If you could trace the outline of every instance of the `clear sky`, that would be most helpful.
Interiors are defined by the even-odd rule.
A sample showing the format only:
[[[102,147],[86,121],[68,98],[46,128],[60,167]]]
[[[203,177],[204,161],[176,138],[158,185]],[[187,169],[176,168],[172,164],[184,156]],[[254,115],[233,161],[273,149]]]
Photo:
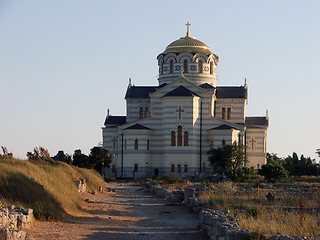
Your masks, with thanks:
[[[157,85],[158,68],[156,58],[170,43],[186,34],[185,22],[191,22],[190,35],[206,43],[220,59],[218,66],[218,86],[243,85],[246,77],[249,88],[248,116],[265,115],[265,110],[269,110],[270,123],[268,135],[268,151],[283,156],[291,155],[293,151],[319,160],[314,152],[320,147],[320,46],[320,0],[231,0],[227,1],[215,0],[192,1],[188,0],[164,0],[160,1],[142,0],[109,1],[105,0],[56,0],[52,1],[34,0],[0,0],[0,146],[5,146],[17,157],[26,158],[25,154],[36,146],[44,146],[54,156],[60,149],[71,155],[78,148],[88,155],[90,149],[102,141],[101,129],[108,107],[113,115],[125,115],[125,102],[124,98],[129,76],[135,85]]]

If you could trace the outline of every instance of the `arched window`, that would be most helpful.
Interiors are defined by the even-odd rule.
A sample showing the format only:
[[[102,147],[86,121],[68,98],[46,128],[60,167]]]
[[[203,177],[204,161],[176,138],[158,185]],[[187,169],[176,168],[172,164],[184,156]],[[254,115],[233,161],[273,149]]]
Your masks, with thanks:
[[[188,172],[188,165],[186,163],[184,166],[184,172]]]
[[[161,69],[160,73],[163,74],[163,65],[164,65],[162,61],[161,65]]]
[[[147,143],[147,150],[149,150],[150,146],[150,140],[148,138]]]
[[[135,164],[134,167],[134,172],[138,172],[138,164]]]
[[[124,140],[124,149],[127,149],[127,140]]]
[[[175,172],[175,168],[174,164],[171,164],[171,172]]]
[[[176,146],[176,135],[175,131],[172,131],[171,134],[171,146]]]
[[[202,60],[199,60],[198,63],[198,73],[203,73],[203,65]]]
[[[139,117],[141,120],[144,116],[144,109],[145,108],[141,107],[139,109]]]
[[[138,139],[135,139],[134,142],[134,149],[137,150],[138,150],[138,146],[139,144]]]
[[[173,73],[174,71],[174,63],[172,59],[170,62],[170,73]]]
[[[184,131],[184,146],[188,146],[189,139],[189,135],[188,131]]]
[[[182,127],[180,126],[178,126],[177,131],[177,139],[178,137],[177,141],[178,139],[177,144],[178,146],[182,146]]]
[[[230,106],[227,110],[227,119],[230,120],[231,118],[231,110]]]
[[[186,58],[184,61],[184,73],[188,73],[188,61]]]
[[[223,138],[222,143],[222,148],[224,148],[226,144],[226,142]]]
[[[213,62],[211,60],[210,65],[210,74],[213,74]]]
[[[145,116],[145,118],[149,116],[149,111],[148,107],[145,107],[144,118]]]
[[[178,172],[181,172],[181,164],[178,164]]]
[[[223,106],[222,111],[222,119],[225,119],[226,117],[226,110]]]

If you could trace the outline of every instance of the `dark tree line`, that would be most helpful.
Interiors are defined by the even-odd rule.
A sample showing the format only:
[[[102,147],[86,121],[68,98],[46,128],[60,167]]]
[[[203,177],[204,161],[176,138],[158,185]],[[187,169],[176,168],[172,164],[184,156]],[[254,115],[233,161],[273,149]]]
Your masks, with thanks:
[[[294,152],[291,157],[290,155],[285,158],[281,158],[279,157],[275,154],[271,153],[267,153],[267,164],[275,162],[280,163],[288,173],[291,176],[301,176],[305,175],[309,176],[318,174],[317,170],[318,166],[315,160],[316,159],[311,159],[310,157],[306,157],[302,154],[299,159],[298,155]]]
[[[54,157],[50,157],[48,150],[42,147],[35,147],[33,152],[27,152],[27,156],[29,160],[55,161],[60,161],[65,163],[83,168],[94,169],[100,173],[101,173],[104,167],[109,167],[112,161],[112,157],[109,153],[109,151],[101,147],[94,146],[90,151],[90,154],[88,155],[83,154],[79,148],[79,150],[75,150],[73,155],[66,154],[61,149]]]

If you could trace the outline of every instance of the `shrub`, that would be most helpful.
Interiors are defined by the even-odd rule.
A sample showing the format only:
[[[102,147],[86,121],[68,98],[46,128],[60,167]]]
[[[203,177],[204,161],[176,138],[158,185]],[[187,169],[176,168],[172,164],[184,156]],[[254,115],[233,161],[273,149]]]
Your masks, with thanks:
[[[236,191],[237,189],[237,185],[232,182],[221,182],[216,185],[217,190],[224,191]]]
[[[280,162],[272,161],[263,166],[262,164],[262,168],[258,170],[258,174],[259,174],[265,177],[265,179],[266,179],[271,182],[275,182],[283,178],[287,178],[288,177],[288,173]]]
[[[251,217],[255,218],[259,216],[261,214],[261,210],[260,210],[256,207],[250,207],[252,208],[247,208],[246,211],[246,215],[247,217]]]
[[[163,184],[175,184],[179,182],[179,180],[175,175],[171,174],[170,175],[164,176],[162,179]]]

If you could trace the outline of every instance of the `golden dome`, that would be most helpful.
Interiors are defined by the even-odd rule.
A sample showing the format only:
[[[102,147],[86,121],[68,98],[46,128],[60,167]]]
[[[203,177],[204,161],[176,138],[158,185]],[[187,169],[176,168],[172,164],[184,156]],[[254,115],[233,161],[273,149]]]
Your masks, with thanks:
[[[190,53],[203,53],[207,55],[212,54],[213,54],[207,45],[199,40],[198,40],[187,35],[187,36],[181,38],[173,42],[167,46],[166,50],[162,53],[160,54],[177,53],[187,52]]]

